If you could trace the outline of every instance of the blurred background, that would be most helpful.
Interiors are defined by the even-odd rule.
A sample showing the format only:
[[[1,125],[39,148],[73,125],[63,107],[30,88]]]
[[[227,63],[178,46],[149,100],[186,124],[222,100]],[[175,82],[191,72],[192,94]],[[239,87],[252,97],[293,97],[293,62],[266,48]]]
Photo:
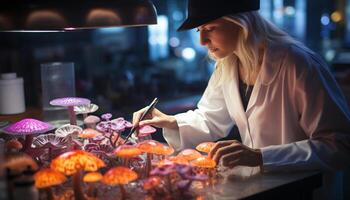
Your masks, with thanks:
[[[124,117],[130,121],[133,112],[142,108],[151,102],[154,97],[159,97],[158,108],[169,114],[181,112],[195,108],[213,70],[213,63],[208,59],[206,50],[199,45],[199,34],[195,30],[182,32],[175,32],[177,28],[185,18],[187,1],[181,0],[152,0],[158,12],[158,24],[145,27],[123,28],[114,28],[67,32],[23,33],[0,33],[0,73],[16,72],[19,77],[24,77],[25,99],[27,110],[40,110],[42,106],[40,65],[49,62],[73,62],[75,69],[75,78],[76,96],[88,98],[94,103],[100,106],[98,114],[110,112],[116,117]],[[350,0],[261,0],[261,11],[262,15],[321,55],[328,63],[349,99],[350,93],[350,49]]]

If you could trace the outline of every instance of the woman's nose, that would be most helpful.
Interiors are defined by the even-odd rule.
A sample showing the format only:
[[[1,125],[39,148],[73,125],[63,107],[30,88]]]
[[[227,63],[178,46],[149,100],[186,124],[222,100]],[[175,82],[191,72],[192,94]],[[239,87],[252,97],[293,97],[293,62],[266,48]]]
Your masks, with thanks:
[[[204,46],[209,42],[209,40],[206,34],[202,31],[200,33],[200,44]]]

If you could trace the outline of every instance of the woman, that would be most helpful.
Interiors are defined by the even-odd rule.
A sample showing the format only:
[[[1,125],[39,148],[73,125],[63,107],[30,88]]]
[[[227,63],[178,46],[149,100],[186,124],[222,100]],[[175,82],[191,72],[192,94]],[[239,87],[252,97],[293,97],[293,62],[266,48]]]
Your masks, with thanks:
[[[201,142],[208,141],[214,141],[223,137],[227,136],[233,125],[237,125],[243,142],[227,141],[218,142],[209,155],[216,161],[228,167],[243,166],[255,167],[259,166],[265,171],[321,169],[330,172],[324,176],[330,178],[331,186],[336,188],[327,188],[330,192],[326,198],[333,198],[342,188],[333,183],[339,183],[339,174],[335,171],[350,166],[350,112],[344,97],[326,65],[316,54],[261,17],[257,11],[259,4],[259,0],[232,1],[216,0],[189,0],[188,17],[179,30],[195,28],[200,32],[200,43],[208,48],[209,54],[216,62],[216,68],[200,101],[196,110],[171,116],[154,109],[148,119],[140,122],[138,120],[145,109],[134,113],[133,121],[134,125],[152,125],[163,128],[163,134],[168,143],[177,149],[192,148]],[[209,8],[218,8],[214,12]]]

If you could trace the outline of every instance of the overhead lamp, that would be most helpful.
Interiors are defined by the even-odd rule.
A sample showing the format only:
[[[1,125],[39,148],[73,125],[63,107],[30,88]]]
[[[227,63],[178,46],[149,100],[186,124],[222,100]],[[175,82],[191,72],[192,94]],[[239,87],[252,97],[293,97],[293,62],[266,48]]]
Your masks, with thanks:
[[[1,2],[0,3],[0,31],[67,31],[83,29],[105,28],[110,27],[119,27],[142,26],[149,25],[157,23],[157,14],[154,4],[149,0],[64,0],[56,1],[58,0],[6,0]]]

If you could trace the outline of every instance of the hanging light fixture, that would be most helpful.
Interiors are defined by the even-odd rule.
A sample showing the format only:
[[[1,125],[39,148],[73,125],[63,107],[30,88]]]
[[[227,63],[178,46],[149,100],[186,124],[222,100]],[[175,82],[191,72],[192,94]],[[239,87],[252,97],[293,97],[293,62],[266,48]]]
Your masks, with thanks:
[[[1,2],[0,3],[0,31],[67,31],[79,29],[87,29],[113,27],[144,26],[157,23],[157,15],[155,7],[150,0],[59,0],[6,0]]]

